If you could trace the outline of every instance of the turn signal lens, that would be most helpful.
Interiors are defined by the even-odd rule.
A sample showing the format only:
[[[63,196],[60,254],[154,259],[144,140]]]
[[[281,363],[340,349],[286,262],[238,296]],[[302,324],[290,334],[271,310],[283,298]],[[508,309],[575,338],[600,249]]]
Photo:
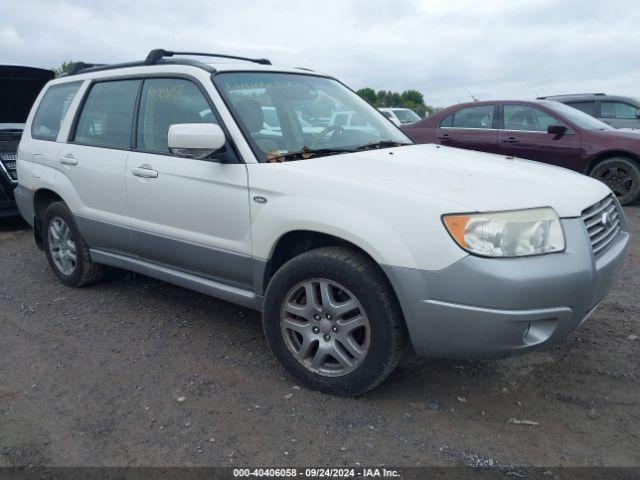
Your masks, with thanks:
[[[491,257],[512,257],[537,255],[563,251],[565,247],[564,234],[560,220],[556,212],[550,207],[503,212],[472,214],[456,214],[443,216],[443,222],[448,232],[459,246],[469,252],[477,255]]]

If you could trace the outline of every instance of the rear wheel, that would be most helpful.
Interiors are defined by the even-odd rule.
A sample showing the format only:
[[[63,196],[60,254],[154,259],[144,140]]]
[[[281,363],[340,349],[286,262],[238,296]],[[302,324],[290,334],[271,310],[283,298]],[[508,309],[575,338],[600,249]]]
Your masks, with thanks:
[[[52,269],[61,282],[65,285],[73,287],[80,287],[97,281],[102,278],[106,267],[95,263],[91,260],[88,246],[81,234],[72,214],[64,202],[54,202],[46,208],[43,218],[43,234],[44,248],[47,258]]]
[[[595,166],[591,172],[590,176],[603,182],[613,191],[622,205],[627,205],[637,200],[640,195],[640,169],[637,163],[628,158],[622,157],[611,157],[600,162]]]
[[[301,383],[310,388],[337,395],[355,396],[374,388],[386,378],[396,366],[402,354],[406,336],[402,315],[396,299],[385,277],[376,265],[362,253],[343,248],[325,247],[304,253],[287,262],[272,278],[266,294],[264,308],[264,329],[267,340],[273,352],[285,369]]]

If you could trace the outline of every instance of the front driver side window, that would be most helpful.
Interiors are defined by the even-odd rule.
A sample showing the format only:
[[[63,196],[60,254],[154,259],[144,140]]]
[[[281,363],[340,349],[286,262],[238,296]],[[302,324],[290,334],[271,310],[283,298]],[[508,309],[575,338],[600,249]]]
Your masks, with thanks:
[[[637,108],[627,103],[619,102],[603,101],[601,104],[601,117],[604,118],[629,119],[636,119]]]
[[[197,86],[188,80],[177,78],[173,79],[153,79],[145,80],[140,101],[137,135],[137,149],[145,151],[163,153],[169,153],[168,144],[168,131],[170,126],[174,124],[195,123],[219,123],[205,98]]]
[[[547,132],[548,125],[555,124],[562,123],[542,110],[526,105],[510,105],[504,105],[504,126],[505,130],[520,131]]]

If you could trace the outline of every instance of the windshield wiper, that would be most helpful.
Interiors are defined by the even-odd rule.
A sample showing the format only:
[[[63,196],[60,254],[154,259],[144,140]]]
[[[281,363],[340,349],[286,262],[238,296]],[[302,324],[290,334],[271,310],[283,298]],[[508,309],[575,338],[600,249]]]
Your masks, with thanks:
[[[358,147],[352,151],[358,151],[376,149],[395,147],[410,145],[412,145],[411,143],[391,141],[387,140],[376,142],[366,144]]]
[[[353,149],[337,148],[310,149],[305,147],[300,151],[292,152],[284,154],[268,154],[267,157],[268,162],[273,163],[278,163],[295,160],[300,160],[313,158],[323,156],[353,152]]]
[[[381,141],[364,145],[354,148],[334,148],[312,149],[305,147],[300,151],[283,154],[267,154],[267,161],[271,163],[278,163],[295,160],[301,160],[324,156],[347,153],[352,153],[358,151],[395,147],[409,145],[412,143],[407,143],[391,141]]]

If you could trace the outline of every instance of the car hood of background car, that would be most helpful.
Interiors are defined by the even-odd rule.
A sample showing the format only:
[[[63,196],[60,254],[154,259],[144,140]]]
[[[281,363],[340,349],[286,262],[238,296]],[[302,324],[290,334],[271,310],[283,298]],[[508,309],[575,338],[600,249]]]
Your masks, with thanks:
[[[41,90],[46,83],[54,77],[54,71],[44,69],[18,66],[0,65],[0,123],[24,123],[35,100]]]
[[[590,133],[592,135],[594,134],[600,138],[605,139],[613,139],[617,142],[627,140],[635,142],[640,142],[640,129],[626,128],[619,128],[621,129],[599,130],[591,130]],[[638,143],[638,149],[640,152],[640,143]]]
[[[465,207],[467,211],[485,212],[551,206],[562,217],[577,217],[586,208],[601,200],[611,192],[604,184],[588,177],[563,168],[520,159],[430,144],[364,151],[352,154],[344,154],[290,162],[286,165],[318,175],[328,175],[363,182],[373,183],[400,190],[410,191],[452,202]]]

